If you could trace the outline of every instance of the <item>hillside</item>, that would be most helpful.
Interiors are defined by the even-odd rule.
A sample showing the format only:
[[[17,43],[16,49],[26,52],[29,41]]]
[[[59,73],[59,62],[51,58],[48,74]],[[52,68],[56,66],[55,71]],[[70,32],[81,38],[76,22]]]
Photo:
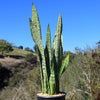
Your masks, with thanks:
[[[36,100],[36,93],[41,91],[40,79],[40,75],[39,62],[36,54],[35,53],[31,53],[23,50],[14,48],[14,51],[8,53],[4,53],[4,58],[1,58],[0,61],[0,100],[17,100],[15,99],[22,100]],[[62,75],[60,83],[60,89],[61,91],[65,91],[67,93],[66,100],[100,100],[100,53],[97,52],[96,53],[94,49],[92,52],[87,52],[85,51],[84,53],[80,52],[80,51],[74,54],[70,52],[70,58],[69,65],[64,74]],[[67,54],[68,53],[64,54],[64,59]]]
[[[19,56],[20,57],[24,57],[28,54],[31,53],[31,52],[20,49],[16,48],[13,47],[13,51],[9,52],[8,53],[4,52],[4,55],[15,56],[15,57]],[[36,55],[35,52],[34,55]],[[1,55],[1,51],[0,53]]]
[[[33,81],[35,77],[36,78],[34,75],[38,74],[36,73],[36,72],[40,73],[39,72],[38,68],[39,64],[39,63],[37,59],[37,55],[34,53],[32,53],[28,51],[20,50],[22,49],[12,48],[15,49],[11,52],[7,53],[4,52],[4,56],[1,58],[0,59],[0,67],[1,65],[0,72],[0,100],[10,100],[17,96],[17,95],[15,94],[20,92],[14,90],[19,87],[19,85],[25,84],[24,85],[25,85],[25,88],[29,86],[30,85],[26,85],[29,84],[28,82],[29,82],[36,84],[36,82],[34,81],[35,82],[31,82],[31,80]],[[31,57],[32,59],[31,59],[26,55],[29,55],[29,57],[31,53]],[[33,59],[36,60],[34,62],[30,62],[30,60],[34,60]],[[40,83],[37,83],[37,84],[41,83],[39,81],[38,79],[38,82]],[[37,74],[33,74],[32,76],[32,73],[35,73]],[[30,94],[34,93],[32,92],[32,90]],[[35,72],[33,69],[36,69]],[[38,77],[40,75],[37,75],[37,76]],[[26,91],[30,92],[29,90]],[[11,97],[8,96],[11,95]],[[24,89],[24,87],[22,88],[23,89]],[[23,91],[23,90],[19,90],[22,91]],[[28,83],[26,84],[24,83]],[[5,96],[6,94],[6,98]],[[21,100],[20,98],[19,100]]]

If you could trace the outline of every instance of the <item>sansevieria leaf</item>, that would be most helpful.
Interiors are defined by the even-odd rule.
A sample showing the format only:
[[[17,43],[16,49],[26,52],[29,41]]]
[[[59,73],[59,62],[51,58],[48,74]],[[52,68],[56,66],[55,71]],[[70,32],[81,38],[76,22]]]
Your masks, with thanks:
[[[60,54],[61,50],[60,47],[61,49],[61,41],[62,27],[62,20],[61,15],[60,13],[58,20],[56,31],[54,40],[53,45],[54,53],[56,62],[55,65],[56,63],[55,68],[55,73],[56,87],[56,92],[59,92],[59,79],[58,81],[59,74],[61,63],[61,58],[60,60],[61,54],[60,56],[61,52]]]
[[[61,67],[63,56],[63,35],[61,33],[61,37],[60,46],[60,55],[59,59],[60,57],[59,62],[60,62],[59,65]]]
[[[62,63],[59,74],[59,80],[61,76],[64,71],[67,67],[69,62],[69,53],[67,57],[66,57]]]
[[[61,41],[62,27],[62,20],[61,15],[60,13],[57,25],[57,27],[54,40],[53,44],[53,48],[55,51],[55,55],[57,65],[58,63],[60,58],[59,59],[60,55],[60,45]],[[60,65],[58,65],[58,66],[59,66]]]
[[[31,32],[33,39],[37,46],[41,55],[41,60],[42,66],[41,71],[42,75],[41,73],[42,78],[43,82],[42,80],[43,86],[43,93],[47,93],[47,89],[48,79],[47,75],[46,62],[45,57],[44,50],[41,37],[41,33],[40,24],[37,12],[35,7],[33,3],[32,6],[32,21],[29,17],[30,24]]]
[[[51,40],[50,27],[48,23],[47,33],[46,40],[46,47],[48,51],[49,56],[49,60],[50,70],[51,68]]]
[[[35,26],[33,27],[37,28],[37,35],[38,33],[40,40],[41,38],[41,31],[39,19],[37,12],[37,11],[34,4],[32,4],[32,22]]]
[[[45,53],[46,65],[48,77],[48,82],[49,80],[51,67],[51,37],[49,23],[48,25],[46,38],[46,42]]]
[[[50,94],[53,95],[55,91],[55,77],[54,66],[52,66],[51,70],[50,79],[49,83],[50,81]]]

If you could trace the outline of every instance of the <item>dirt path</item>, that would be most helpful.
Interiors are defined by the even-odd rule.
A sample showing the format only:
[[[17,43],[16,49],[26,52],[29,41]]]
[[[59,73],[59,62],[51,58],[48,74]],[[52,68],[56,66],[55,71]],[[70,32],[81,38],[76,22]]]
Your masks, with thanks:
[[[0,63],[3,65],[9,65],[17,63],[25,62],[25,60],[23,59],[19,59],[11,58],[5,57],[7,58],[0,58]]]
[[[1,59],[0,57],[0,62],[4,61],[8,62],[9,61],[15,61],[15,59]]]

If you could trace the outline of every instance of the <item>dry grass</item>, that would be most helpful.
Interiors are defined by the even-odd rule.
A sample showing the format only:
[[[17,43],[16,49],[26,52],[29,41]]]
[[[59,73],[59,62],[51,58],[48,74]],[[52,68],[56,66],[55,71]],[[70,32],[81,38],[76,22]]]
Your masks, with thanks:
[[[38,68],[34,68],[28,75],[26,72],[25,77],[25,79],[20,78],[22,77],[22,74],[21,75],[21,76],[20,76],[16,74],[18,76],[13,76],[13,78],[11,81],[10,79],[9,86],[5,86],[1,92],[0,90],[0,100],[37,100],[36,93],[40,92],[41,88],[40,84],[40,80],[38,79],[40,79],[39,68],[37,67]],[[17,78],[17,81],[20,77],[19,83],[18,81],[16,85],[14,85],[15,80],[16,81]]]
[[[25,58],[25,55],[31,53],[29,51],[21,50],[23,49],[13,48],[14,50],[12,52],[6,53],[9,55],[13,55],[24,56]]]
[[[29,51],[21,50],[23,49],[13,48],[13,51],[9,52],[8,53],[4,52],[4,55],[11,55],[15,56],[13,55],[18,56],[23,56],[24,58],[27,54],[31,54],[30,53]],[[32,54],[37,55],[35,53]],[[0,53],[1,55],[1,51]]]

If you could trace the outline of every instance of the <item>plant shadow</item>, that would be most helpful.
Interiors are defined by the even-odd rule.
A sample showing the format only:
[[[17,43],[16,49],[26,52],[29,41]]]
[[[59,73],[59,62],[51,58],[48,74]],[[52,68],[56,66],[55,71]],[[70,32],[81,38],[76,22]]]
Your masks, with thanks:
[[[20,59],[25,58],[23,56],[15,55],[6,55],[6,57],[12,57],[10,58]]]
[[[9,78],[13,75],[11,71],[6,68],[2,67],[0,70],[0,89],[1,91],[4,87],[8,86],[9,80]]]

